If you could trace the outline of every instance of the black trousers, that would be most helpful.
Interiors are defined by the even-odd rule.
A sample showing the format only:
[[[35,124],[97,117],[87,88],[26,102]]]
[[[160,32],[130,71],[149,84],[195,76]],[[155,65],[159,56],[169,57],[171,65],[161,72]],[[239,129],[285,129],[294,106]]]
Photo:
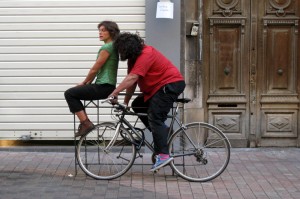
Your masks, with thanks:
[[[82,110],[84,110],[84,106],[81,100],[95,100],[104,99],[108,97],[114,90],[116,86],[109,84],[88,84],[86,85],[85,85],[73,87],[65,91],[64,95],[69,107],[70,111],[73,113],[78,112]]]
[[[184,91],[185,85],[185,81],[181,81],[177,82],[171,83],[164,86],[154,94],[155,95],[145,102],[143,96],[137,96],[132,103],[132,109],[137,113],[146,113],[149,115],[139,117],[146,127],[151,131],[153,135],[154,147],[156,153],[160,153],[169,154],[168,147],[168,128],[165,123],[166,119],[167,119],[167,115],[180,94]]]

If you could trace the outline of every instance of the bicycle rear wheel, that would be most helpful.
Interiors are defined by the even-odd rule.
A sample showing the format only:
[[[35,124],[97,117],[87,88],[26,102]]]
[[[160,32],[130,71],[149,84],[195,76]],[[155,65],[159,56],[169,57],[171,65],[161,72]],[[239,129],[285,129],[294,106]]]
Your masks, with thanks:
[[[202,182],[210,181],[218,176],[224,171],[228,164],[230,159],[230,144],[226,136],[217,128],[211,125],[206,123],[199,122],[197,123],[192,123],[188,124],[183,128],[174,133],[169,142],[169,151],[171,156],[174,157],[174,161],[170,164],[174,171],[180,176],[185,179],[189,181]]]
[[[134,162],[136,155],[136,149],[134,145],[130,142],[133,138],[126,129],[120,127],[120,130],[117,134],[116,130],[116,126],[114,123],[106,122],[107,123],[102,123],[95,126],[95,129],[90,132],[85,136],[81,137],[77,146],[77,151],[76,151],[78,163],[82,170],[88,175],[96,179],[103,180],[109,180],[114,179],[121,176],[127,172],[131,167]],[[115,139],[111,138],[116,135]],[[111,140],[115,141],[110,143],[110,142]],[[112,144],[108,147],[109,143]]]

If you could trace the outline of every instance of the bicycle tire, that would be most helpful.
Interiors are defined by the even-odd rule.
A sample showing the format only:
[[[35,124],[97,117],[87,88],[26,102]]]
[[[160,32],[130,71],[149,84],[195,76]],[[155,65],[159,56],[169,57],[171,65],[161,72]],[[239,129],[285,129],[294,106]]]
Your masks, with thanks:
[[[170,155],[175,159],[170,164],[171,168],[181,177],[189,181],[198,182],[204,182],[212,180],[219,176],[226,168],[229,162],[230,158],[230,143],[227,137],[223,133],[223,132],[214,126],[207,123],[199,122],[189,123],[185,127],[178,130],[173,134],[169,140],[169,149]]]
[[[104,122],[96,125],[94,129],[85,136],[81,137],[79,141],[77,146],[76,155],[80,168],[89,176],[95,179],[102,180],[111,180],[119,177],[126,173],[130,169],[133,164],[135,160],[136,154],[136,150],[135,145],[129,142],[128,140],[133,140],[131,134],[125,129],[121,127],[115,142],[111,146],[109,149],[105,149],[112,138],[116,132],[116,124],[109,122]],[[125,139],[121,136],[126,136],[126,139]]]

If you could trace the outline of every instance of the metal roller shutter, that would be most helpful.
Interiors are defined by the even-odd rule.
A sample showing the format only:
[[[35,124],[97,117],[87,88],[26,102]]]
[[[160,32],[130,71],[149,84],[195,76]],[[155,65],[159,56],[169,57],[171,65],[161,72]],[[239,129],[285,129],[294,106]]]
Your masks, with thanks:
[[[73,135],[73,117],[69,111],[63,95],[65,90],[82,81],[95,60],[98,50],[102,44],[98,38],[97,24],[104,20],[112,20],[117,22],[122,31],[139,32],[143,38],[145,34],[145,0],[61,0],[0,0],[0,139],[18,139],[23,135],[30,135],[34,139],[71,139]],[[126,62],[120,62],[118,81],[122,80],[126,73]],[[110,120],[109,110],[102,110],[100,120]],[[91,109],[89,113],[92,120],[96,120],[96,111]]]

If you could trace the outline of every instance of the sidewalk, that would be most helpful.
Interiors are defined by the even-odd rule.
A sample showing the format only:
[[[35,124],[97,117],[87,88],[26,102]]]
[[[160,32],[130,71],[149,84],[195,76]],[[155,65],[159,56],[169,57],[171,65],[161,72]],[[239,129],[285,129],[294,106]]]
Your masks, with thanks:
[[[135,198],[139,199],[143,198],[150,199],[154,198],[167,199],[183,198],[185,199],[196,198],[223,199],[256,198],[263,199],[268,198],[275,199],[279,198],[286,199],[292,198],[296,199],[300,199],[300,148],[267,148],[245,149],[232,149],[231,160],[226,170],[221,176],[210,182],[202,183],[194,183],[186,181],[177,176],[173,176],[170,167],[166,167],[155,175],[149,172],[150,165],[134,165],[132,169],[125,175],[115,180],[109,181],[98,181],[85,176],[78,166],[78,172],[75,176],[74,154],[71,147],[69,150],[63,150],[40,148],[44,150],[37,148],[0,148],[0,199],[72,199],[83,198],[90,199]]]

